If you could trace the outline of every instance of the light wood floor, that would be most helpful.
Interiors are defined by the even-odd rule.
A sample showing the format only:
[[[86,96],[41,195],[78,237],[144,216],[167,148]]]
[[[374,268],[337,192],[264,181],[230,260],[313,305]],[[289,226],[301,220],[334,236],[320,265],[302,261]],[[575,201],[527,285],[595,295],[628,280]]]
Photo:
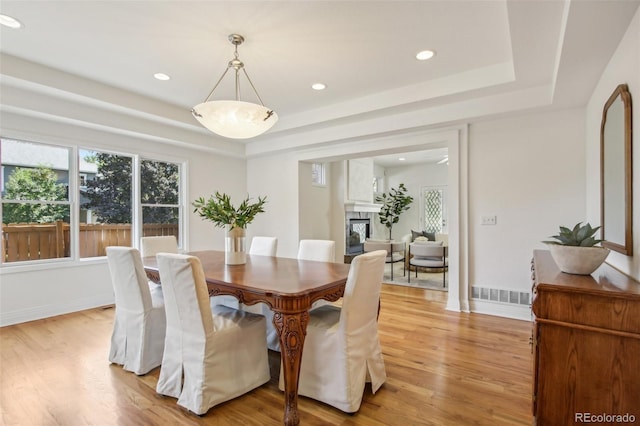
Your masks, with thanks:
[[[367,387],[360,411],[352,416],[303,396],[299,401],[301,425],[531,425],[531,355],[528,341],[531,331],[531,323],[483,315],[449,312],[444,309],[446,293],[405,287],[383,285],[379,327],[388,380],[374,396]],[[0,425],[216,425],[282,425],[283,395],[277,388],[279,353],[270,352],[272,381],[243,396],[213,408],[204,416],[198,417],[178,407],[175,399],[158,396],[155,391],[159,368],[140,378],[109,363],[107,357],[114,309],[108,308],[91,310],[8,327],[0,328]]]

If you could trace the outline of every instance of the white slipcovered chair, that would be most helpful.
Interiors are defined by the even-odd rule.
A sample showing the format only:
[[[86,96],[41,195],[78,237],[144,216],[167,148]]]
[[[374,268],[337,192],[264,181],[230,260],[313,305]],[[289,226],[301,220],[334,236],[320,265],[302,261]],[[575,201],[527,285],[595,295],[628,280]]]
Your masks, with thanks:
[[[178,244],[175,236],[171,235],[172,236],[157,236],[141,237],[141,248],[140,252],[142,257],[149,257],[154,256],[158,253],[162,252],[171,253],[178,253]]]
[[[413,265],[416,272],[416,279],[418,272],[418,267],[429,268],[441,268],[443,273],[443,287],[446,287],[446,273],[448,266],[448,259],[446,255],[447,246],[444,246],[442,241],[434,242],[429,241],[427,242],[415,242],[409,245],[409,270]],[[411,269],[408,275],[408,281],[410,284]]]
[[[297,255],[297,259],[302,260],[307,260],[327,262],[335,262],[335,241],[327,240],[318,240],[304,239],[299,241],[299,247]]]
[[[265,335],[266,331],[264,317],[220,305],[210,307],[208,291],[202,266],[198,258],[189,255],[161,253],[156,256],[166,303],[167,327],[165,349],[156,390],[160,394],[178,398],[177,404],[199,415],[204,414],[213,406],[237,397],[269,381],[270,375]]]
[[[387,254],[385,262],[391,264],[390,278],[393,282],[393,273],[394,263],[402,261],[403,263],[403,277],[406,273],[404,264],[406,245],[404,241],[399,242],[387,241],[376,241],[366,240],[363,246],[364,253],[380,250],[386,250]]]
[[[143,375],[161,364],[165,340],[166,321],[163,294],[160,286],[150,284],[145,274],[139,251],[134,247],[106,247],[108,263],[115,296],[115,315],[109,355],[109,362],[122,365],[125,370],[133,372],[138,375]]]
[[[241,309],[245,311],[263,315],[267,315],[270,313],[270,309],[264,304],[260,303],[253,305],[247,305],[239,303],[238,299],[233,296],[227,295],[223,295],[221,296],[215,296],[211,298],[211,304],[214,305],[221,304],[236,309]],[[275,256],[277,249],[277,237],[255,236],[252,240],[249,250],[249,255]],[[267,329],[270,325],[270,322],[267,322]]]
[[[253,237],[249,251],[249,254],[261,255],[268,256],[276,256],[277,246],[277,237],[256,236]]]
[[[322,306],[310,312],[303,352],[299,382],[298,394],[318,400],[349,413],[359,411],[366,382],[371,382],[374,394],[386,380],[386,373],[378,335],[377,318],[380,291],[384,270],[386,251],[375,251],[354,257],[351,264],[341,308],[331,305]],[[281,368],[279,384],[281,391],[284,386],[284,376]]]
[[[335,241],[329,240],[320,240],[304,239],[299,241],[299,246],[297,256],[297,260],[306,260],[328,262],[335,262]],[[265,316],[267,323],[267,344],[269,349],[280,352],[280,344],[277,331],[273,325],[273,310],[263,308],[261,313]],[[313,309],[330,303],[325,300],[318,300],[312,304]]]
[[[251,245],[249,250],[249,254],[254,255],[259,255],[272,257],[276,256],[277,246],[277,237],[255,236],[252,240]],[[262,303],[258,303],[254,305],[239,304],[238,308],[245,311],[267,316],[270,315],[269,319],[267,322],[267,331],[271,327],[272,329],[271,320],[273,315],[269,307]],[[216,296],[216,298],[224,298],[214,302],[223,304],[227,306],[234,307],[238,306],[238,301],[232,296]],[[228,299],[230,298],[235,299],[235,300]]]

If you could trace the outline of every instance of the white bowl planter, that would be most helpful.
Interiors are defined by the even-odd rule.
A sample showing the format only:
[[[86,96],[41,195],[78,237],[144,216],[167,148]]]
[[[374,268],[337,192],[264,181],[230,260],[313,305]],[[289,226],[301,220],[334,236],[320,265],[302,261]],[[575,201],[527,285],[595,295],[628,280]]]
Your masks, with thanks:
[[[591,247],[569,246],[554,244],[548,244],[552,257],[562,272],[581,275],[590,275],[604,262],[610,251],[609,249],[602,247]]]

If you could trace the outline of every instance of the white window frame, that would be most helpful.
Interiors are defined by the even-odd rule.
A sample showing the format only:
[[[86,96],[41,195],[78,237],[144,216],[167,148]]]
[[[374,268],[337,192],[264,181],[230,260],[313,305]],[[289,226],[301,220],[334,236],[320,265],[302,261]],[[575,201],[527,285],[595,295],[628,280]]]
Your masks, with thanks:
[[[28,140],[21,138],[2,137],[5,139],[38,145],[44,145],[67,150],[68,156],[68,196],[66,201],[28,200],[7,200],[3,197],[0,197],[0,221],[2,217],[3,205],[12,203],[27,204],[48,204],[69,205],[70,240],[74,241],[74,219],[77,223],[76,192],[72,190],[75,186],[77,181],[77,165],[74,159],[77,155],[77,151],[74,147],[53,143]],[[75,248],[72,242],[70,249],[70,253],[69,257],[64,257],[45,259],[30,260],[5,263],[3,259],[0,259],[0,269],[11,268],[16,266],[63,263],[67,263],[75,259],[77,246]],[[4,173],[4,164],[1,172]],[[4,184],[2,189],[4,190]]]
[[[186,187],[185,186],[185,175],[184,171],[187,163],[163,158],[161,159],[156,156],[140,155],[137,166],[138,174],[138,182],[135,186],[135,193],[137,198],[138,206],[138,231],[139,235],[135,240],[139,242],[142,235],[143,224],[142,207],[165,207],[178,208],[179,215],[178,224],[178,237],[177,242],[179,249],[186,247],[186,241],[184,221],[184,211]],[[150,204],[141,202],[142,195],[141,180],[141,167],[142,161],[150,161],[176,164],[178,167],[179,182],[178,189],[178,204]]]
[[[322,187],[327,187],[326,170],[326,163],[314,162],[311,166],[311,171],[312,171],[311,175],[312,185]],[[314,170],[318,170],[315,173]],[[318,178],[314,178],[315,175]]]
[[[181,247],[186,247],[188,243],[188,225],[184,207],[188,190],[188,161],[146,152],[125,152],[112,150],[99,143],[93,144],[84,142],[77,144],[68,144],[48,141],[44,142],[32,137],[7,137],[5,138],[36,144],[53,146],[68,149],[70,157],[69,168],[69,192],[68,203],[70,207],[70,257],[12,262],[6,263],[0,260],[0,273],[10,273],[67,266],[71,264],[85,264],[95,262],[102,262],[106,261],[106,256],[79,258],[79,189],[79,156],[80,150],[92,151],[124,156],[132,158],[133,175],[132,190],[132,247],[140,248],[140,239],[142,227],[142,214],[140,184],[140,159],[178,164],[180,178],[179,189],[179,231]],[[0,217],[1,217],[4,198],[0,204]]]

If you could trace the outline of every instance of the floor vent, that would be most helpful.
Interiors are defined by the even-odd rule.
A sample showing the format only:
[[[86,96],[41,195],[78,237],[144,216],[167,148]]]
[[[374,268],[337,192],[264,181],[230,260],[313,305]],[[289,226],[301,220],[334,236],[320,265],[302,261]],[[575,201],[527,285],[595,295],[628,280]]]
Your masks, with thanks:
[[[482,287],[472,286],[472,299],[485,300],[511,304],[526,305],[530,305],[530,292],[522,292],[500,289]]]

